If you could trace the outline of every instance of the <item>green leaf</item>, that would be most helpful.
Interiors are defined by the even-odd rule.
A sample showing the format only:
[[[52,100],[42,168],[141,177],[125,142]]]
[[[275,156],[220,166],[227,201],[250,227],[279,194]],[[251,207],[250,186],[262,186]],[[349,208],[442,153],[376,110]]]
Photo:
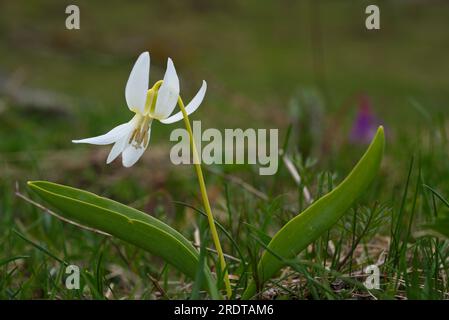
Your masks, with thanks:
[[[274,235],[262,257],[258,265],[258,272],[262,284],[276,274],[285,264],[285,260],[292,259],[327,230],[332,227],[364,192],[377,175],[383,155],[385,141],[383,127],[379,127],[377,132],[367,151],[343,182],[329,193],[319,199],[303,212],[292,219],[279,231]],[[242,299],[249,299],[253,297],[256,292],[256,285],[253,280],[242,295]]]
[[[153,254],[162,258],[190,278],[195,279],[199,261],[199,253],[185,237],[177,231],[161,221],[145,213],[117,202],[86,191],[46,181],[32,181],[27,183],[31,189],[52,206],[58,209],[63,217],[80,223],[86,226],[100,230],[137,246]],[[205,274],[208,285],[207,287],[213,298],[218,298],[218,294],[212,280],[211,272],[206,267]]]

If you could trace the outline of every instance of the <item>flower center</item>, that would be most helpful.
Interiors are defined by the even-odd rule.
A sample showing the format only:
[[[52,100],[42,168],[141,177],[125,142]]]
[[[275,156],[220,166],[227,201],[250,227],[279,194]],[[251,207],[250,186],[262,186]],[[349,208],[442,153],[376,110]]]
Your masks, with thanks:
[[[129,140],[129,144],[130,144],[137,149],[146,147],[148,145],[149,139],[149,130],[151,126],[152,120],[152,118],[148,115],[144,116],[139,116],[139,119],[136,126],[131,135]]]
[[[149,140],[149,130],[154,116],[153,116],[157,98],[158,91],[163,81],[161,80],[154,84],[152,88],[147,91],[147,97],[143,114],[136,112],[136,117],[138,117],[136,126],[131,135],[129,139],[129,144],[130,144],[137,149],[147,147]]]

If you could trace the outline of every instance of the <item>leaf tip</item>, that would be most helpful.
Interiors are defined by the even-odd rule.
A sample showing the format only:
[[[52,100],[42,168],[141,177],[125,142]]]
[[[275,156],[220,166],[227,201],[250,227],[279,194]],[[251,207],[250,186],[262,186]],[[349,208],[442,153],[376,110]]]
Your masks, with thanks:
[[[39,186],[42,181],[27,181],[27,186],[33,189],[39,189]]]
[[[383,136],[384,136],[384,127],[383,125],[379,125],[377,130],[377,134],[379,134]]]
[[[385,134],[383,125],[379,125],[376,133],[374,137],[373,141],[380,141],[380,142],[383,146],[385,143]]]

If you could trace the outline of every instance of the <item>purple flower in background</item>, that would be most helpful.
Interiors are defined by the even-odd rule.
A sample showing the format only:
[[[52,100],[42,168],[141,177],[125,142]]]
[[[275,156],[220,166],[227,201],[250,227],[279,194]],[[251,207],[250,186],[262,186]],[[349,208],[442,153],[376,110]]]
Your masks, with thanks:
[[[350,137],[350,141],[354,143],[363,144],[368,144],[376,132],[379,121],[375,116],[372,110],[372,104],[368,96],[364,95],[359,98],[358,109],[356,117],[353,123]]]

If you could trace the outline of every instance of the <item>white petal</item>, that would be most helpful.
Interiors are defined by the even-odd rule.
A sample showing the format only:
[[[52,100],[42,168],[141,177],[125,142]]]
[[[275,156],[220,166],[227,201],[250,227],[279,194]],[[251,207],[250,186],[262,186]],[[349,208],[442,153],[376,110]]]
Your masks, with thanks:
[[[143,52],[138,58],[130,74],[125,90],[125,95],[127,104],[130,110],[134,111],[137,110],[143,113],[145,105],[149,83],[150,60],[150,56],[148,52]]]
[[[207,89],[207,85],[206,81],[203,80],[202,86],[201,87],[198,92],[195,96],[185,108],[188,115],[189,115],[195,111],[199,107],[203,100]],[[173,123],[182,119],[183,119],[183,115],[181,111],[173,115],[168,118],[160,120],[161,123],[168,124]]]
[[[128,134],[132,127],[132,121],[129,122],[124,124],[119,125],[111,130],[105,134],[99,136],[78,140],[72,140],[73,143],[85,143],[99,145],[105,145],[113,143],[117,141],[124,136]]]
[[[179,95],[179,80],[174,66],[172,61],[169,57],[168,59],[166,72],[164,76],[163,82],[158,92],[156,104],[153,116],[158,119],[164,119],[168,117],[173,111],[176,106]]]
[[[122,163],[124,167],[130,167],[134,165],[139,159],[141,157],[148,146],[151,132],[151,129],[149,129],[148,134],[148,141],[146,145],[142,147],[138,148],[137,148],[131,144],[128,144],[125,148],[122,153]]]
[[[108,156],[106,163],[108,164],[115,160],[125,148],[127,144],[129,137],[129,135],[126,135],[116,142],[112,148]]]

